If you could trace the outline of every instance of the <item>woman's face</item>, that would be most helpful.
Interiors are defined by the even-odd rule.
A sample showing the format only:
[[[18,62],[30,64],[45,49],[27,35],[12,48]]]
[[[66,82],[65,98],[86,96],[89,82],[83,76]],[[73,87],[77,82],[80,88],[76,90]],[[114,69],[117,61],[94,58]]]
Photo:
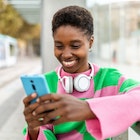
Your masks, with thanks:
[[[79,29],[75,27],[68,25],[66,26],[60,26],[56,31],[54,34],[54,53],[59,62],[61,63],[64,70],[69,73],[78,73],[83,72],[89,69],[88,60],[88,56],[89,48],[91,48],[93,41],[93,37],[90,38],[90,39]]]

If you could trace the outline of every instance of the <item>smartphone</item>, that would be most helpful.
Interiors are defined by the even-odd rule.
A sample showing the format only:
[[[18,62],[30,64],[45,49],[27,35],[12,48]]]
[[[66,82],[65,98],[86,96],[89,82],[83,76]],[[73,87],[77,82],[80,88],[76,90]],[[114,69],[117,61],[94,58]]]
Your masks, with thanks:
[[[22,82],[22,84],[24,88],[26,94],[29,95],[33,93],[37,93],[37,97],[44,96],[42,95],[49,94],[50,92],[50,90],[46,80],[45,79],[44,75],[42,74],[35,74],[31,75],[22,75],[20,78]],[[33,103],[37,100],[35,98],[33,101],[30,102]]]

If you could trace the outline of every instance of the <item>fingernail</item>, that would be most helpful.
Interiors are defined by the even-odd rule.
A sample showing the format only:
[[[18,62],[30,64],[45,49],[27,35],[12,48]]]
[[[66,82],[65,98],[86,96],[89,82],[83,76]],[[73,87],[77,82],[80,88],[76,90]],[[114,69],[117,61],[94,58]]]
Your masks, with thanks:
[[[36,93],[34,93],[30,95],[33,97],[36,97]]]
[[[36,116],[35,110],[32,114],[34,116]]]
[[[36,102],[40,102],[40,100],[41,99],[37,98]]]

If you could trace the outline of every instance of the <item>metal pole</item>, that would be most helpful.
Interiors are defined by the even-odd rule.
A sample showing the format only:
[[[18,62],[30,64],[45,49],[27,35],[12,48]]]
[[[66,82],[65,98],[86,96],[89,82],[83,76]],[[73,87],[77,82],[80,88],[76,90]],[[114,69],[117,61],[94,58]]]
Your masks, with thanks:
[[[125,14],[124,7],[124,3],[120,3],[120,50],[119,55],[120,53],[120,62],[124,63],[125,61],[125,32],[124,34],[125,26]]]

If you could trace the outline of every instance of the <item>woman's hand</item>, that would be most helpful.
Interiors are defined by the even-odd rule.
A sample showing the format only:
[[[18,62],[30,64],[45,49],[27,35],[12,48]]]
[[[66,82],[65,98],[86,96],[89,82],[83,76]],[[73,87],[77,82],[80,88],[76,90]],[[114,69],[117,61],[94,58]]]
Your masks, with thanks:
[[[25,107],[23,113],[25,117],[25,119],[28,125],[28,129],[30,130],[34,130],[34,129],[38,130],[39,128],[37,127],[41,125],[41,124],[37,117],[33,116],[33,112],[39,105],[39,103],[35,102],[36,103],[31,103],[31,101],[37,97],[37,94],[35,93],[32,94],[24,98],[23,102]]]
[[[41,105],[32,108],[35,108],[33,109],[32,109],[34,117],[42,116],[43,118],[42,122],[44,125],[51,122],[52,123],[56,125],[64,122],[75,121],[80,121],[89,119],[94,118],[95,118],[95,116],[92,111],[91,111],[87,102],[82,100],[78,99],[75,97],[71,95],[65,94],[48,94],[43,96],[39,98],[38,97],[37,103]]]
[[[35,93],[32,94],[24,98],[23,102],[25,107],[23,113],[25,117],[25,119],[28,125],[28,130],[30,138],[30,139],[35,140],[37,139],[39,131],[39,126],[43,125],[42,124],[42,123],[43,122],[39,121],[39,117],[41,118],[41,116],[37,116],[33,116],[33,112],[39,105],[39,103],[31,103],[31,101],[37,97],[37,94]]]

